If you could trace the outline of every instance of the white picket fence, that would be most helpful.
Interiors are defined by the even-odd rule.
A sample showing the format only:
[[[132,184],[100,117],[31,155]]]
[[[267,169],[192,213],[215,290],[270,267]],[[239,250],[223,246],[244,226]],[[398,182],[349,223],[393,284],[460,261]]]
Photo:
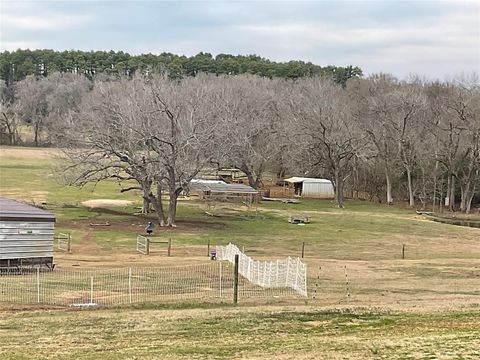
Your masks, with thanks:
[[[266,261],[254,260],[242,252],[236,245],[230,243],[226,246],[216,246],[216,260],[226,260],[232,263],[235,261],[235,255],[239,255],[239,274],[244,277],[253,284],[266,288],[281,288],[287,287],[292,289],[301,295],[307,297],[307,266],[298,258],[293,258],[289,257],[282,260]]]

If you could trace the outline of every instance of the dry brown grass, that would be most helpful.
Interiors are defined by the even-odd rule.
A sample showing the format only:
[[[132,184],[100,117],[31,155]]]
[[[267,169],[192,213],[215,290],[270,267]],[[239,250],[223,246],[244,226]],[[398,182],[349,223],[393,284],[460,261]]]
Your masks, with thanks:
[[[51,148],[39,148],[17,147],[12,147],[0,146],[0,158],[30,159],[44,160],[48,159],[52,159],[56,156],[61,155],[61,151],[57,149]]]

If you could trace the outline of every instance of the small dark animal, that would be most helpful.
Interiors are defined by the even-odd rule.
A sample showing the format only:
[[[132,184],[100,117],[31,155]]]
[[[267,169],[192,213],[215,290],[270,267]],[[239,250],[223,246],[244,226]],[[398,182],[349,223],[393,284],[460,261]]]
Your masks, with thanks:
[[[154,225],[152,222],[148,222],[146,227],[145,228],[147,234],[150,235],[153,233]]]

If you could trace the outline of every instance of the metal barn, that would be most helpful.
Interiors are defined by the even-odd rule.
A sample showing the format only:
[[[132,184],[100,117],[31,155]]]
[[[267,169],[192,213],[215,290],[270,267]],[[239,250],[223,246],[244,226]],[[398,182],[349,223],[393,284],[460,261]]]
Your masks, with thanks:
[[[0,267],[18,267],[38,265],[44,265],[48,267],[53,267],[54,229],[55,218],[53,214],[47,211],[9,199],[0,198]]]
[[[334,198],[334,190],[333,185],[331,181],[327,179],[312,178],[296,177],[292,177],[284,180],[286,183],[290,184],[294,187],[295,195],[307,197],[328,198]]]

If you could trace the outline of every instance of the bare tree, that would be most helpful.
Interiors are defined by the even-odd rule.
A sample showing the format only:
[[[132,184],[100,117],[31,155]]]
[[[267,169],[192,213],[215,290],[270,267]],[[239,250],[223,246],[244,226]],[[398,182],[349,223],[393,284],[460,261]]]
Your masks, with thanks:
[[[391,125],[392,113],[394,110],[391,105],[391,99],[389,95],[396,87],[397,81],[388,75],[382,74],[377,75],[373,75],[368,79],[355,79],[349,82],[348,86],[352,94],[352,98],[355,102],[355,117],[358,123],[365,133],[369,136],[371,143],[376,150],[374,155],[379,158],[383,164],[383,169],[386,182],[386,199],[388,204],[393,204],[393,192],[392,192],[394,173],[393,172],[397,161],[398,147]]]
[[[132,79],[122,78],[117,81],[96,83],[92,92],[86,98],[81,115],[73,124],[64,142],[70,145],[67,152],[70,163],[68,167],[74,175],[68,182],[81,185],[91,181],[98,181],[108,178],[115,178],[121,181],[134,181],[135,184],[125,186],[122,191],[142,190],[144,204],[150,202],[154,205],[160,225],[175,226],[177,199],[181,192],[187,188],[189,183],[204,166],[215,157],[221,147],[216,140],[216,130],[217,122],[210,105],[215,99],[215,93],[211,78],[203,76],[177,81],[170,80],[166,77],[157,75],[150,77],[136,76]],[[162,195],[165,191],[169,196],[168,216],[164,215]]]
[[[410,208],[415,206],[415,198],[412,178],[412,174],[417,164],[418,158],[418,144],[424,140],[425,132],[423,122],[423,116],[426,106],[426,100],[422,90],[417,84],[405,83],[396,88],[390,95],[390,106],[391,110],[386,118],[389,123],[388,125],[392,136],[398,144],[398,152],[407,176],[407,185]]]
[[[458,180],[461,192],[460,211],[470,213],[471,203],[480,182],[480,84],[477,76],[470,78],[466,78],[454,79],[456,83],[449,93],[445,103],[447,114],[449,118],[456,119],[450,122],[450,126],[455,128],[458,135],[457,152],[456,166],[452,172],[452,181]],[[452,196],[454,189],[452,185],[451,196]]]
[[[320,78],[313,78],[300,81],[294,98],[289,102],[290,111],[286,113],[291,119],[292,131],[297,135],[293,137],[296,146],[301,146],[304,150],[302,159],[308,163],[310,168],[319,168],[326,172],[333,181],[335,192],[335,202],[341,209],[344,205],[344,183],[351,174],[353,160],[361,145],[362,140],[360,132],[352,118],[348,102],[348,95],[346,91],[329,80]]]
[[[18,104],[14,100],[14,89],[13,85],[7,86],[4,81],[0,81],[0,104],[1,108],[0,127],[1,142],[3,143],[4,135],[7,139],[7,145],[16,145],[19,143],[20,139],[18,128],[19,124],[18,114]]]
[[[17,92],[17,100],[19,107],[19,114],[23,121],[32,126],[35,146],[39,146],[41,139],[42,132],[44,128],[45,120],[48,115],[48,107],[47,96],[52,90],[51,83],[44,77],[38,79],[34,76],[28,76],[24,79],[16,84]]]
[[[221,88],[221,97],[217,103],[212,105],[217,111],[221,119],[223,134],[228,144],[228,149],[225,153],[225,165],[236,167],[245,173],[251,187],[258,188],[262,180],[262,176],[267,169],[271,169],[280,151],[282,141],[281,124],[281,118],[278,111],[276,99],[276,87],[279,86],[279,81],[262,78],[250,75],[242,75],[240,76],[219,78],[219,84]]]

